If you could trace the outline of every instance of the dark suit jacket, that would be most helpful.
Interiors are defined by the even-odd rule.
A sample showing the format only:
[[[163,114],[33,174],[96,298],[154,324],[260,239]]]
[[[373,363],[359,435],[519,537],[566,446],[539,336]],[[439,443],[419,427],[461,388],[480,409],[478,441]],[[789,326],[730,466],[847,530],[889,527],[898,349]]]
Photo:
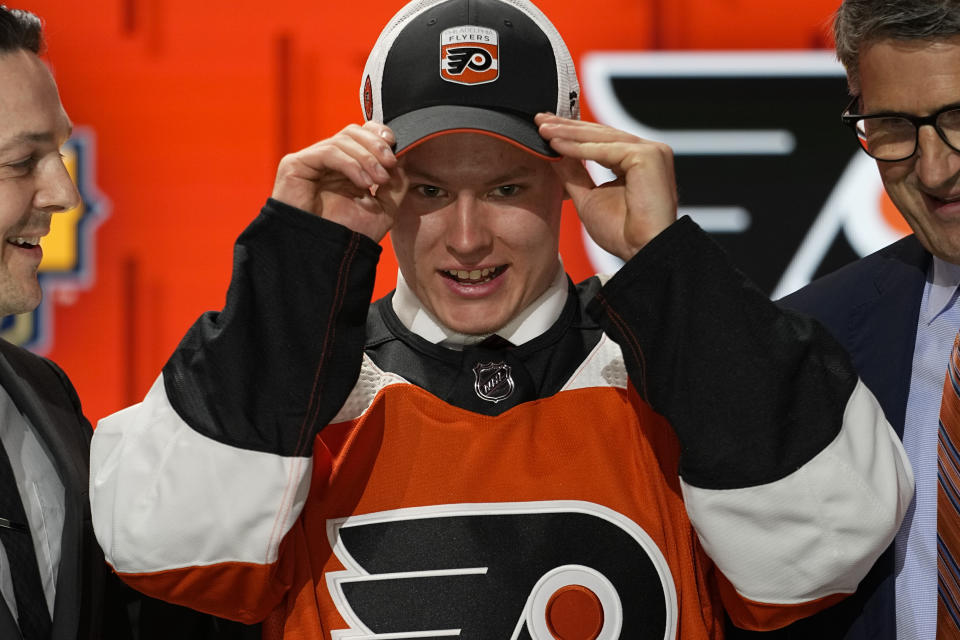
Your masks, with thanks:
[[[52,362],[0,339],[0,382],[20,411],[26,415],[48,448],[65,489],[65,516],[51,640],[256,640],[260,634],[259,625],[242,625],[142,596],[125,585],[108,569],[94,535],[88,496],[90,425],[83,415],[77,394],[63,371]],[[4,600],[0,597],[0,640],[14,640],[20,637],[17,624]]]
[[[822,278],[778,302],[784,306],[816,317],[848,351],[861,378],[877,398],[891,424],[901,438],[903,434],[919,311],[927,271],[931,258],[912,235]],[[730,629],[729,638],[802,638],[860,640],[895,640],[894,561],[892,546],[882,555],[855,594],[835,607],[777,632],[756,634]]]
[[[91,426],[82,414],[76,393],[63,372],[51,362],[0,339],[0,382],[20,411],[26,415],[48,448],[65,489],[65,516],[60,567],[57,580],[52,632],[52,640],[101,639],[101,616],[107,572],[102,555],[94,539],[88,497],[88,461]],[[0,598],[0,638],[19,638],[18,627],[5,602]]]

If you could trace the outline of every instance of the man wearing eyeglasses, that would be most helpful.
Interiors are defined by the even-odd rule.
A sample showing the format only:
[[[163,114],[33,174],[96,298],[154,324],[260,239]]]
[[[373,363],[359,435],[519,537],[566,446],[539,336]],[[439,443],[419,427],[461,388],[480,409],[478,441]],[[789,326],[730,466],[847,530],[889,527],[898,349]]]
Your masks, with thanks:
[[[901,639],[958,638],[958,549],[951,543],[951,531],[957,531],[956,455],[948,426],[938,426],[947,365],[960,322],[957,288],[960,281],[960,3],[956,0],[844,0],[834,23],[838,59],[845,65],[852,99],[841,119],[854,130],[864,151],[876,160],[886,192],[915,233],[816,282],[781,301],[785,305],[818,317],[847,348],[861,377],[876,394],[890,422],[900,434],[916,474],[916,495],[893,546],[882,556],[852,598],[825,613],[784,630],[786,637]]]

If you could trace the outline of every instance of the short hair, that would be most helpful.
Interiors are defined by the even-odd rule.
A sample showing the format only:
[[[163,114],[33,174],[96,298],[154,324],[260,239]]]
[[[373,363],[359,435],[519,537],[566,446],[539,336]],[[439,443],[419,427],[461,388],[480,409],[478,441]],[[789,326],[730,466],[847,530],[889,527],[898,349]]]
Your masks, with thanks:
[[[40,54],[44,46],[42,30],[42,22],[39,17],[28,11],[17,9],[8,9],[5,5],[0,5],[0,54],[20,50],[26,50],[36,54]]]
[[[879,40],[938,40],[960,35],[960,0],[843,0],[835,16],[834,29],[837,57],[846,69],[851,93],[859,93],[859,54],[863,46]]]

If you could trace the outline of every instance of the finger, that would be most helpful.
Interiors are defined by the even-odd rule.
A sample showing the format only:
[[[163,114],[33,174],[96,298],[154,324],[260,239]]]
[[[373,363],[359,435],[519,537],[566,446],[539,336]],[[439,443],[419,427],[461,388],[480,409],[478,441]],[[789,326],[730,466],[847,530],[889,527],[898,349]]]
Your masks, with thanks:
[[[327,141],[332,144],[339,146],[360,162],[371,175],[377,173],[376,166],[381,166],[388,169],[397,165],[397,159],[391,148],[395,141],[393,132],[387,126],[374,122],[369,122],[362,126],[349,125]]]
[[[569,157],[565,157],[550,164],[561,180],[566,192],[573,200],[575,205],[595,187],[595,183],[581,161]]]
[[[373,189],[373,195],[385,211],[394,212],[400,205],[407,192],[409,185],[409,180],[401,165],[390,172],[391,179],[386,183],[378,186]]]
[[[347,177],[357,187],[366,188],[389,181],[389,175],[385,166],[396,166],[396,159],[385,140],[371,131],[352,125],[331,138],[325,139],[283,159],[281,171],[285,177],[314,181],[334,178],[329,174],[340,174]]]
[[[383,143],[382,139],[378,142],[372,142],[369,136],[359,136],[355,137],[347,135],[337,138],[336,143],[337,150],[341,152],[358,165],[363,173],[371,179],[371,183],[364,186],[373,186],[377,184],[384,184],[390,180],[390,175],[386,165],[393,167],[396,163],[392,153]]]
[[[557,138],[550,141],[551,147],[563,156],[584,161],[593,161],[613,171],[616,175],[622,176],[635,167],[659,170],[673,165],[673,153],[670,147],[661,143],[646,141],[583,142],[569,139]]]
[[[634,143],[647,142],[642,138],[634,135],[599,123],[563,118],[549,114],[538,114],[535,118],[540,135],[549,141],[559,138],[583,142],[617,142]]]
[[[391,168],[396,165],[397,159],[393,151],[393,147],[396,141],[395,136],[391,129],[385,125],[375,122],[367,122],[361,128],[354,125],[346,127],[342,132],[354,139],[377,157],[385,167]]]
[[[373,133],[377,136],[383,138],[391,148],[395,144],[396,140],[395,135],[391,129],[387,126],[385,124],[373,121],[367,121],[361,128]]]
[[[366,189],[378,183],[375,179],[364,167],[363,157],[356,157],[363,154],[353,149],[351,154],[345,147],[350,145],[341,140],[336,143],[328,143],[316,148],[312,147],[297,154],[296,160],[299,164],[298,171],[294,177],[317,182],[318,188],[323,189],[326,184],[333,184],[337,182],[337,175],[344,177],[357,187]],[[375,161],[370,161],[371,156],[366,154],[368,164],[372,167],[380,164]]]

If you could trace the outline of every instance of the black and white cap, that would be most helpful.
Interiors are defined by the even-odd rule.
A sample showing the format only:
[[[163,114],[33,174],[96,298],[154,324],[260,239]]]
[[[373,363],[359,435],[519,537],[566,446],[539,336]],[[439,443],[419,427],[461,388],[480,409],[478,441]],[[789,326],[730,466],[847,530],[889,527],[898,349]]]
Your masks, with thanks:
[[[366,63],[360,93],[365,119],[384,123],[394,131],[397,141],[394,151],[398,154],[434,136],[461,131],[478,132],[502,138],[538,155],[556,159],[557,155],[538,134],[533,115],[545,111],[569,118],[579,118],[579,85],[571,56],[557,30],[537,7],[525,0],[413,0],[396,14],[382,31]]]

